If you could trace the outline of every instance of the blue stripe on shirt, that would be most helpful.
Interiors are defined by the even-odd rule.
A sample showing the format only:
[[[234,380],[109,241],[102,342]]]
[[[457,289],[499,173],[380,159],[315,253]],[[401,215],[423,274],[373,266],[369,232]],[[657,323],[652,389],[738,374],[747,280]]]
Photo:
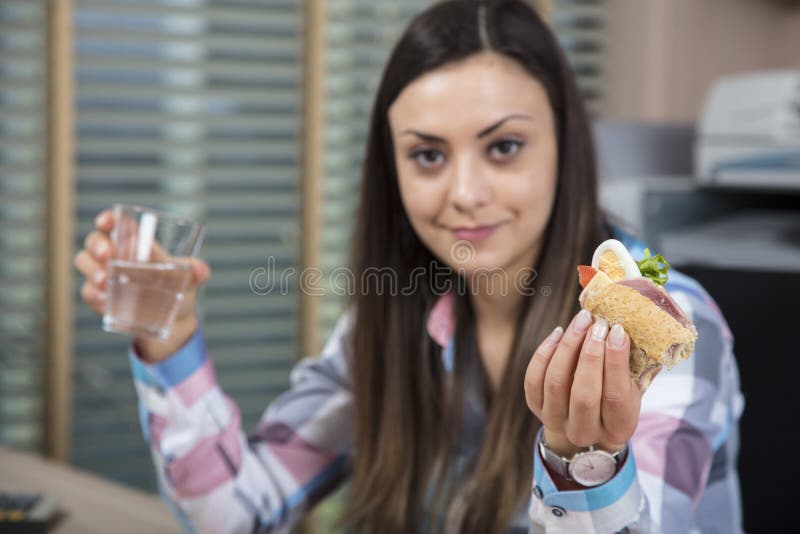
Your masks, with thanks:
[[[159,363],[148,364],[139,359],[132,347],[129,353],[129,357],[134,378],[139,382],[150,387],[161,389],[171,388],[187,378],[204,364],[207,358],[202,330],[199,326],[189,340],[172,355]]]
[[[620,471],[609,481],[599,486],[578,491],[559,491],[556,487],[545,467],[538,452],[538,439],[534,456],[534,481],[542,491],[544,504],[548,506],[560,506],[566,510],[577,511],[592,511],[607,507],[619,501],[629,489],[636,479],[637,471],[632,448],[628,442],[628,456]]]
[[[272,515],[267,522],[261,524],[262,527],[277,524],[278,521],[287,516],[289,510],[298,506],[307,501],[310,495],[315,491],[337,477],[341,475],[345,468],[348,461],[347,455],[341,455],[336,458],[323,470],[308,482],[286,498],[278,509],[274,511]]]
[[[137,403],[138,407],[139,422],[145,443],[150,443],[151,437],[149,426],[149,413],[146,407],[140,399]]]
[[[172,514],[178,521],[186,534],[194,534],[196,531],[189,516],[181,508],[169,495],[165,486],[161,478],[158,477],[157,482],[159,494]]]
[[[162,388],[162,386],[157,380],[153,374],[149,371],[148,366],[139,359],[132,348],[129,351],[129,361],[133,376],[136,382],[152,388]]]
[[[442,352],[442,359],[445,370],[449,373],[453,372],[455,355],[454,356],[455,341],[454,336],[452,336]]]

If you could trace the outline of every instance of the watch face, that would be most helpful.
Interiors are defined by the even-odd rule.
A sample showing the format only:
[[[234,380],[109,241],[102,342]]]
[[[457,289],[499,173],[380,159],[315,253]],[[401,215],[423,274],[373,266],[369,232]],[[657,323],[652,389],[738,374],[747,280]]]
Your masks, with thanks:
[[[617,463],[614,457],[610,454],[604,451],[590,451],[576,455],[572,460],[569,469],[571,477],[577,482],[585,486],[595,486],[607,482],[615,475],[617,467]]]

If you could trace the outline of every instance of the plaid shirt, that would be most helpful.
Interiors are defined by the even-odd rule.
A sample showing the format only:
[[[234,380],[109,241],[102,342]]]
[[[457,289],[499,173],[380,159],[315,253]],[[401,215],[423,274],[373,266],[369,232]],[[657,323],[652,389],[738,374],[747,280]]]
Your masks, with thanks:
[[[343,340],[352,322],[352,313],[345,313],[338,321],[320,356],[300,361],[290,373],[291,387],[268,406],[258,426],[248,437],[242,430],[238,407],[219,387],[200,329],[174,355],[155,365],[144,364],[132,347],[129,356],[139,401],[141,429],[151,450],[162,497],[188,532],[286,532],[297,519],[348,476],[353,448],[352,441],[353,401]],[[643,398],[638,427],[629,445],[630,453],[614,478],[602,485],[581,491],[557,491],[535,446],[531,499],[519,512],[510,529],[515,532],[556,532],[611,533],[615,532],[728,533],[741,531],[741,509],[736,464],[738,449],[738,421],[744,405],[732,348],[733,338],[716,304],[697,282],[673,270],[666,288],[698,328],[699,337],[693,357],[655,379]],[[485,417],[476,371],[468,381],[461,441],[455,466],[465,470],[479,450]],[[441,296],[428,317],[427,332],[440,346],[445,369],[452,371],[454,357],[452,295]],[[643,244],[619,234],[635,257],[643,257]]]

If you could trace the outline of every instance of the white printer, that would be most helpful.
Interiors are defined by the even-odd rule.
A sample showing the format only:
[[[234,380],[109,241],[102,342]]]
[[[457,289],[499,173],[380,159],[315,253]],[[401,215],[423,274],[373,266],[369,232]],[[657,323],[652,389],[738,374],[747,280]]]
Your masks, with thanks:
[[[698,128],[695,149],[695,174],[698,182],[705,185],[770,189],[787,189],[800,190],[800,71],[765,71],[720,78],[709,92]]]

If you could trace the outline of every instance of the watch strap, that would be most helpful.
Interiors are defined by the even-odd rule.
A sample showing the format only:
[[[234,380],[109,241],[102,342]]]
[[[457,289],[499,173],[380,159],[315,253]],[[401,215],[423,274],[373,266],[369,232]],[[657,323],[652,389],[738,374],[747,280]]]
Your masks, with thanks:
[[[543,460],[546,466],[567,480],[574,481],[570,473],[569,469],[572,459],[579,454],[595,450],[594,447],[589,447],[576,453],[570,458],[563,457],[554,452],[548,447],[544,438],[544,432],[541,433],[539,441],[539,449]],[[627,443],[622,449],[610,454],[616,460],[618,472],[627,455],[628,448]]]
[[[539,448],[543,461],[547,467],[554,471],[559,475],[566,479],[571,481],[572,479],[569,473],[569,468],[570,460],[555,453],[546,445],[543,434],[542,435],[539,442]]]

